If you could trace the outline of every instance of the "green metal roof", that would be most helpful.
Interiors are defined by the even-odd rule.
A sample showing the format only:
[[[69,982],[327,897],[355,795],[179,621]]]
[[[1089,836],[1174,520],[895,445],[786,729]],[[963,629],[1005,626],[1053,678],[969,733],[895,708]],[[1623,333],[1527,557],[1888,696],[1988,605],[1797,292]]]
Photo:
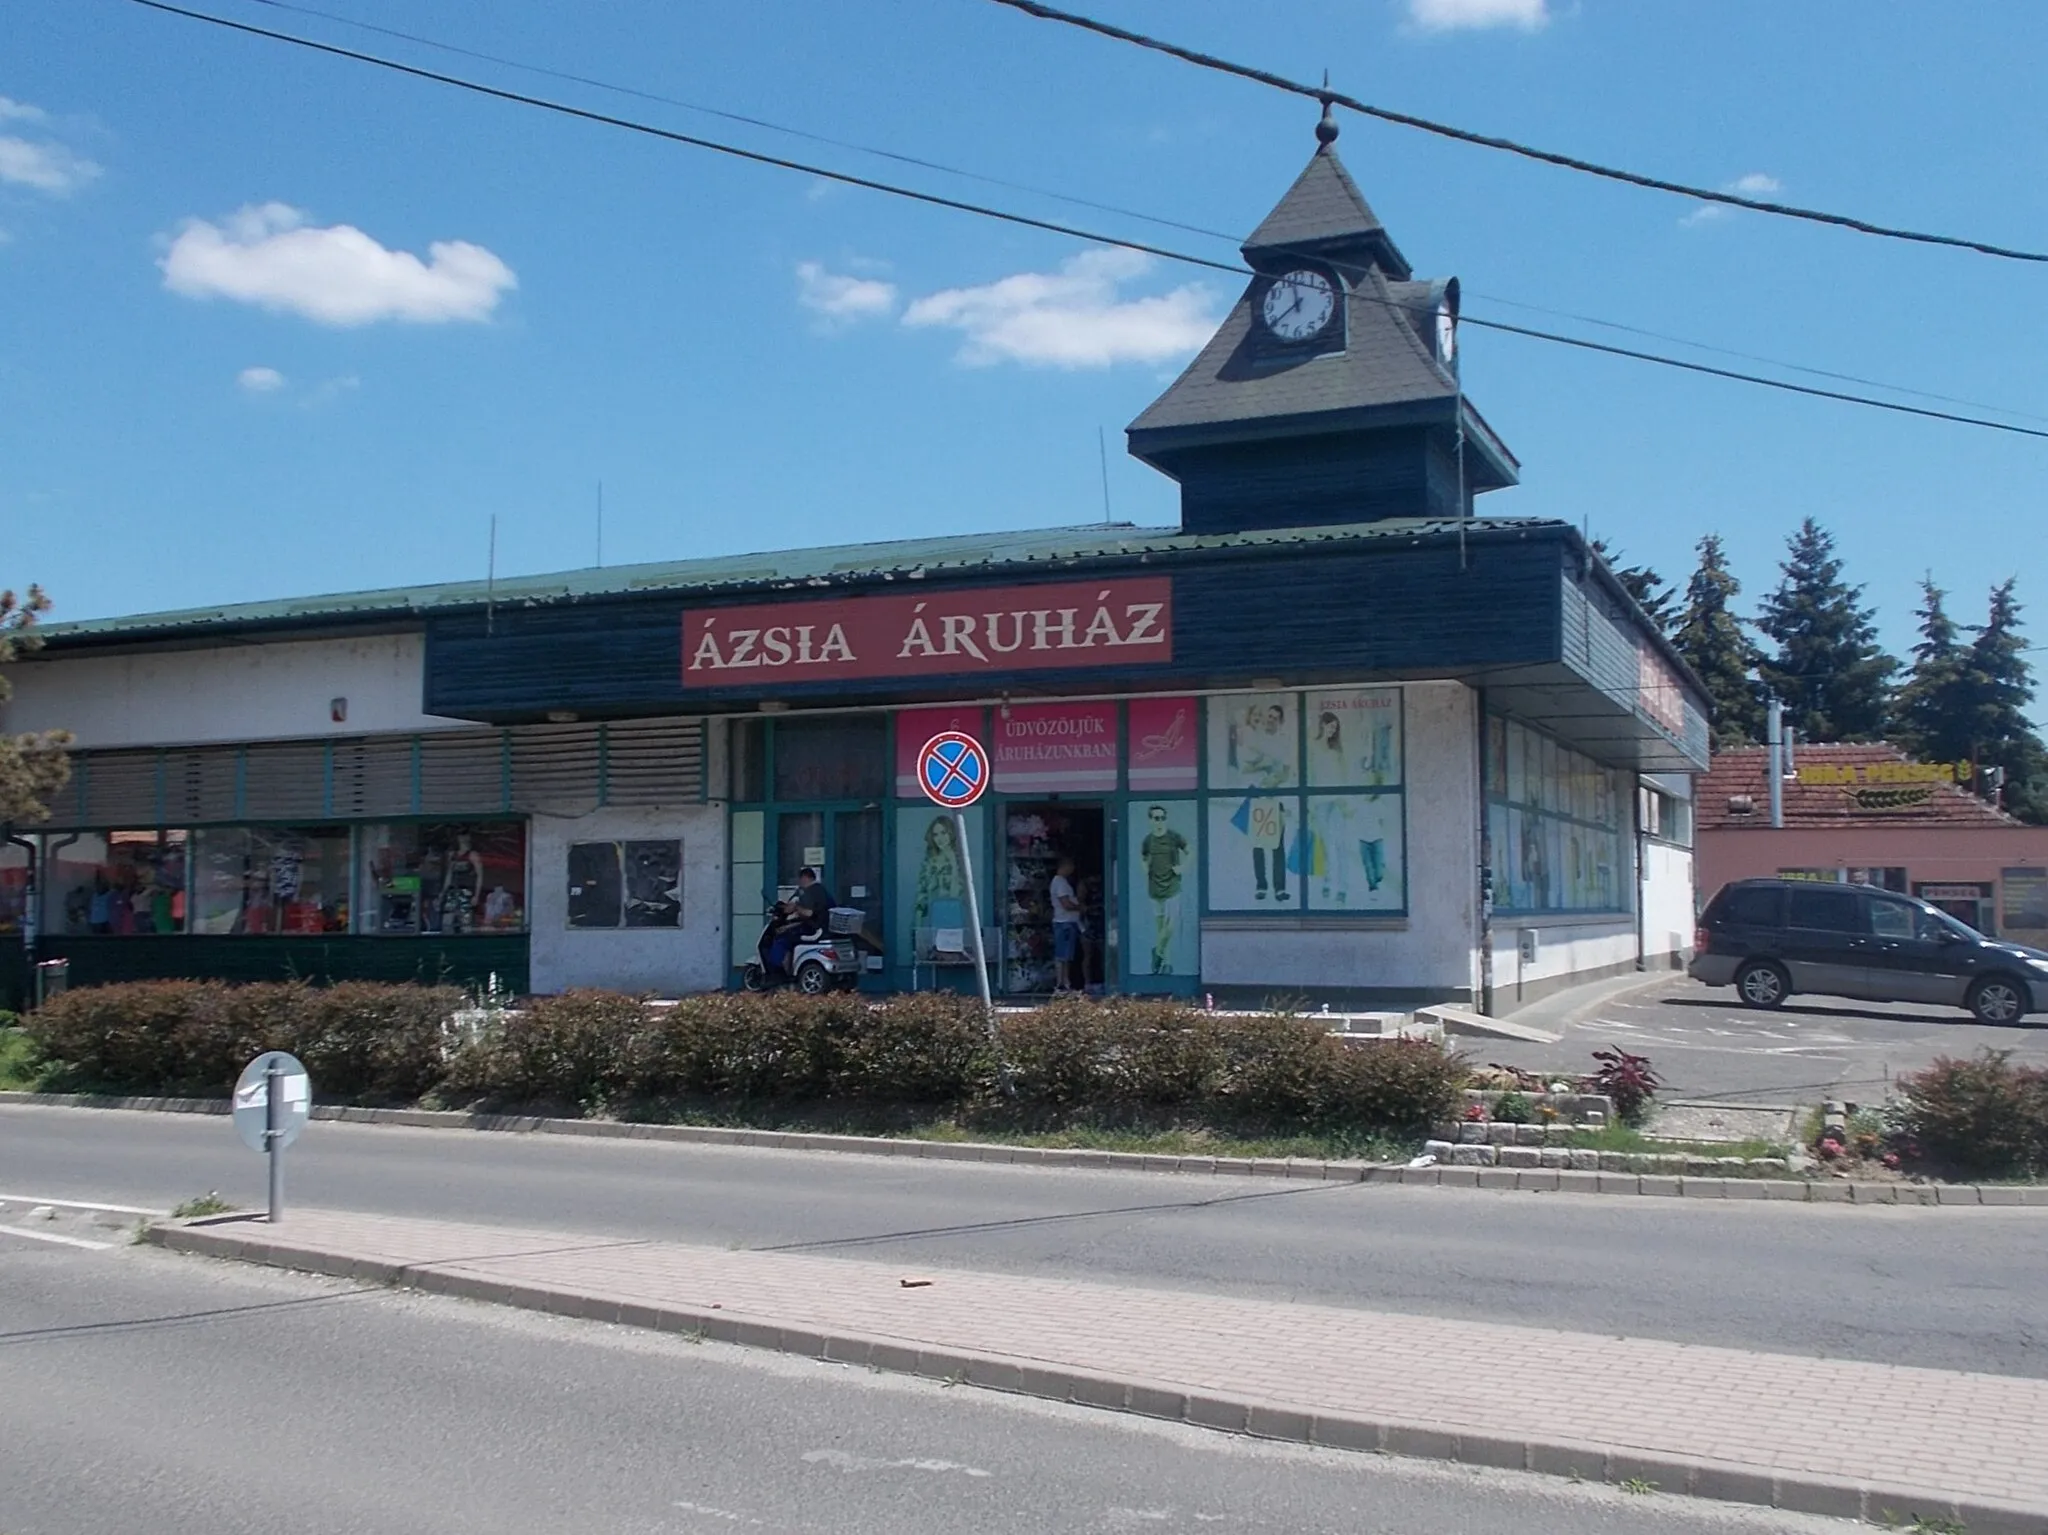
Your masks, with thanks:
[[[703,594],[908,579],[1052,566],[1108,558],[1156,557],[1210,550],[1382,541],[1432,542],[1464,532],[1481,537],[1570,529],[1564,522],[1532,519],[1390,519],[1375,522],[1196,536],[1127,524],[1104,524],[794,549],[694,560],[590,568],[549,574],[382,589],[38,625],[38,633],[55,649],[81,644],[199,637],[218,629],[242,632],[399,622],[449,610],[615,599],[661,593]]]

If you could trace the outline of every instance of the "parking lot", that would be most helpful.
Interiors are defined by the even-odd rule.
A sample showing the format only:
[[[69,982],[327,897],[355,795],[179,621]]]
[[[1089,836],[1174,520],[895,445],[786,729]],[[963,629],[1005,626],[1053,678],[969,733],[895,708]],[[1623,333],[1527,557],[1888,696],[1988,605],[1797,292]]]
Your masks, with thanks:
[[[1764,1011],[1738,1006],[1733,988],[1710,988],[1681,977],[1583,1008],[1560,1019],[1531,1008],[1525,1020],[1564,1036],[1556,1045],[1531,1045],[1500,1041],[1470,1041],[1465,1047],[1477,1060],[1578,1074],[1592,1069],[1591,1051],[1615,1046],[1648,1057],[1666,1084],[1664,1098],[1746,1104],[1816,1103],[1831,1098],[1873,1103],[1883,1099],[1888,1082],[1941,1056],[1969,1056],[1985,1049],[2011,1051],[2015,1058],[2048,1066],[2048,1016],[2036,1016],[2013,1028],[1980,1026],[1960,1009],[1851,1001],[1821,996],[1796,996],[1778,1011]]]

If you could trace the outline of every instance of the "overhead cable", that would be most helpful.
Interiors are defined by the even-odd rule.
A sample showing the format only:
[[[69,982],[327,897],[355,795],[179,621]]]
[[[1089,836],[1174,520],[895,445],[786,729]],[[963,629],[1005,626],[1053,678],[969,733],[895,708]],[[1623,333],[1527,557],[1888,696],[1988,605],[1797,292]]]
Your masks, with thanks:
[[[1118,247],[1243,278],[1257,275],[1245,266],[843,172],[495,86],[368,53],[198,11],[161,0],[127,0],[132,5],[368,65],[494,99],[911,200],[1103,245]],[[2047,430],[1790,382],[1461,313],[1458,323],[1802,395],[1851,403],[1896,413],[2048,440]]]
[[[1965,249],[2000,258],[2035,263],[2048,263],[2048,253],[2007,247],[1972,238],[1908,230],[1848,216],[1684,184],[1621,169],[1375,105],[1329,88],[1303,82],[1031,0],[992,0],[996,3],[1043,20],[1062,23],[1320,102],[1339,105],[1369,117],[1605,179],[1701,201],[1848,229],[1859,233],[1917,243]]]

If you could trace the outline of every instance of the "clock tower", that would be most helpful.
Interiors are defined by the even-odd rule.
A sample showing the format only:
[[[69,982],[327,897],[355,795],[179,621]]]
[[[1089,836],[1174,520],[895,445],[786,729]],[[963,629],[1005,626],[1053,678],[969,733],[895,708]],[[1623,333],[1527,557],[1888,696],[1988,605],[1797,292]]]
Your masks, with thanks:
[[[1294,184],[1241,248],[1254,275],[1215,336],[1187,369],[1127,430],[1130,452],[1180,483],[1183,531],[1197,534],[1412,518],[1469,517],[1475,494],[1517,483],[1517,462],[1464,396],[1457,370],[1458,279],[1418,280],[1334,151],[1338,130],[1326,104],[1315,153]]]

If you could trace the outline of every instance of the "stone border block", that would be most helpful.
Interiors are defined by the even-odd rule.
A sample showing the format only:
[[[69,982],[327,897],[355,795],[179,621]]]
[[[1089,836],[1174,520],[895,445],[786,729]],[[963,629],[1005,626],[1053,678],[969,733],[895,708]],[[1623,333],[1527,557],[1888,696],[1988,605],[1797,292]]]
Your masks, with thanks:
[[[1772,1506],[1786,1510],[1857,1520],[1864,1518],[1864,1500],[1862,1487],[1819,1478],[1780,1475],[1774,1482]]]

